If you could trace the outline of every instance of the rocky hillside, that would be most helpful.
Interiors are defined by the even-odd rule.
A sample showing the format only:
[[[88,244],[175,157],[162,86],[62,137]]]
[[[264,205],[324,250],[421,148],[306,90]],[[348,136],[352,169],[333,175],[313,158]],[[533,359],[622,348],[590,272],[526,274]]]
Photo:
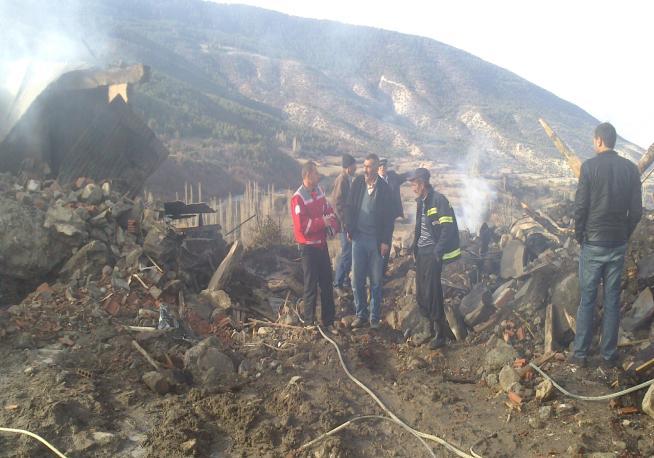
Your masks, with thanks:
[[[230,149],[291,152],[318,156],[330,152],[350,151],[359,152],[375,151],[385,155],[413,155],[427,159],[447,161],[457,166],[470,152],[487,160],[483,170],[505,166],[568,173],[559,155],[537,122],[543,116],[582,157],[589,155],[592,130],[598,121],[580,108],[510,72],[460,50],[434,40],[364,27],[293,17],[253,7],[217,4],[198,0],[92,0],[84,4],[84,18],[97,32],[108,38],[109,46],[88,42],[97,61],[140,61],[153,66],[153,82],[136,89],[132,101],[156,131],[167,138],[212,139]],[[222,168],[221,149],[192,149],[195,157]],[[643,152],[635,145],[622,141],[619,148],[634,159]]]

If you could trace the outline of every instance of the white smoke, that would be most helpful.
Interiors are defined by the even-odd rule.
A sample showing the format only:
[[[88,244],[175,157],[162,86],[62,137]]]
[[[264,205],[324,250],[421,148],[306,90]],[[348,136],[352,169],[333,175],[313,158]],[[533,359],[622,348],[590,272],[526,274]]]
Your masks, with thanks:
[[[81,19],[83,15],[83,0],[62,0],[54,2],[47,2],[42,0],[2,1],[0,3],[0,53],[0,140],[8,131],[45,87],[65,72],[92,65],[97,63],[97,59],[86,43],[93,40],[97,47],[106,40],[98,39],[101,34],[95,25]]]
[[[475,235],[481,226],[490,216],[489,211],[491,203],[495,200],[496,194],[494,187],[482,176],[483,171],[492,168],[487,164],[489,156],[494,150],[492,142],[488,137],[478,132],[473,138],[465,156],[458,166],[463,182],[463,190],[460,202],[460,213],[457,217],[461,229],[466,229]]]

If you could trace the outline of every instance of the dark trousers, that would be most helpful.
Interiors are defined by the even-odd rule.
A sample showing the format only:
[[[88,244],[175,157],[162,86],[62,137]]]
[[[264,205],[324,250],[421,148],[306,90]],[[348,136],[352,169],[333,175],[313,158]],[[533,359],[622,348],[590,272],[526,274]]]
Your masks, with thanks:
[[[334,322],[335,309],[333,296],[332,273],[332,268],[328,250],[326,246],[323,249],[305,245],[301,245],[302,263],[304,275],[304,318],[306,323],[312,323],[315,319],[315,313],[317,298],[317,289],[320,288],[321,298],[321,320],[323,325],[328,326]]]
[[[441,282],[442,262],[433,254],[433,245],[424,249],[418,249],[416,264],[416,294],[417,302],[423,315],[430,319],[434,323],[444,322],[444,306],[443,291]]]

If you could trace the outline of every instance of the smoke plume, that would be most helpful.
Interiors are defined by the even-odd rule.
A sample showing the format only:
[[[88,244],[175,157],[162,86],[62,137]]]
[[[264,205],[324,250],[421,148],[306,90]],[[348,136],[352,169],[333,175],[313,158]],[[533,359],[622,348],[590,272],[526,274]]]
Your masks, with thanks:
[[[19,1],[0,1],[0,52],[0,139],[4,136],[44,88],[66,71],[91,66],[98,63],[96,56],[87,43],[92,42],[97,50],[106,41],[101,38],[101,29],[87,19],[83,20],[84,8],[82,0],[67,0],[49,1],[29,0]]]
[[[490,205],[496,197],[496,193],[494,189],[483,176],[483,171],[491,168],[486,159],[494,149],[492,141],[485,135],[481,133],[476,133],[469,147],[465,156],[458,166],[463,182],[463,191],[461,196],[459,224],[462,229],[467,229],[472,233],[477,233],[483,222],[488,220]]]

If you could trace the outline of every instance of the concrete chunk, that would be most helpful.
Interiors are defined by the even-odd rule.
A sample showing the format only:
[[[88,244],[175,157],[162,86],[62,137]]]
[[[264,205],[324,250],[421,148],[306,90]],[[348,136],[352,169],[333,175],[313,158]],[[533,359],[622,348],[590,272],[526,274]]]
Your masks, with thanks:
[[[646,287],[640,294],[629,311],[622,320],[622,328],[627,331],[631,332],[637,329],[648,325],[654,316],[654,298],[650,289]]]
[[[513,364],[513,362],[519,356],[516,350],[510,345],[501,340],[498,340],[494,348],[487,353],[485,359],[485,368],[488,370],[498,370],[506,365]]]
[[[471,292],[462,299],[459,308],[460,312],[464,315],[464,321],[467,326],[472,327],[488,319],[495,311],[494,307],[492,305],[492,295],[485,285],[479,284],[473,288]]]
[[[217,381],[236,374],[234,364],[230,357],[220,351],[218,347],[220,343],[215,337],[209,337],[187,351],[184,358],[185,368],[191,371],[195,379],[205,382]]]
[[[102,202],[103,198],[103,193],[100,187],[93,183],[89,183],[89,184],[85,186],[82,192],[80,198],[81,196],[82,201],[86,202],[92,205],[96,205]]]
[[[415,296],[406,296],[398,299],[396,309],[392,310],[386,315],[385,320],[392,328],[402,331],[406,337],[412,336],[412,342],[419,345],[427,340],[431,337],[430,330],[430,322],[421,312],[417,304]]]
[[[516,282],[515,280],[509,280],[496,289],[492,296],[492,302],[495,308],[502,308],[506,306],[514,300],[515,294],[515,290],[514,290]]]
[[[513,385],[520,382],[520,377],[516,370],[512,366],[507,365],[502,368],[499,374],[499,383],[503,391],[508,392]]]
[[[575,315],[580,301],[579,280],[577,270],[571,272],[556,283],[553,287],[551,302],[564,309],[567,314]]]
[[[68,277],[73,274],[76,270],[80,270],[82,276],[94,275],[99,277],[104,266],[111,263],[111,257],[108,249],[105,243],[95,240],[93,240],[81,248],[65,263],[60,272],[61,275]]]
[[[522,275],[524,271],[526,252],[524,243],[516,239],[509,241],[503,250],[500,267],[500,276],[505,279],[516,278]]]
[[[488,305],[492,305],[492,295],[485,285],[479,284],[474,286],[470,292],[462,298],[459,308],[462,314],[467,315],[477,309],[483,304]]]
[[[642,259],[638,264],[638,279],[642,282],[649,283],[654,277],[654,256],[647,256]]]

